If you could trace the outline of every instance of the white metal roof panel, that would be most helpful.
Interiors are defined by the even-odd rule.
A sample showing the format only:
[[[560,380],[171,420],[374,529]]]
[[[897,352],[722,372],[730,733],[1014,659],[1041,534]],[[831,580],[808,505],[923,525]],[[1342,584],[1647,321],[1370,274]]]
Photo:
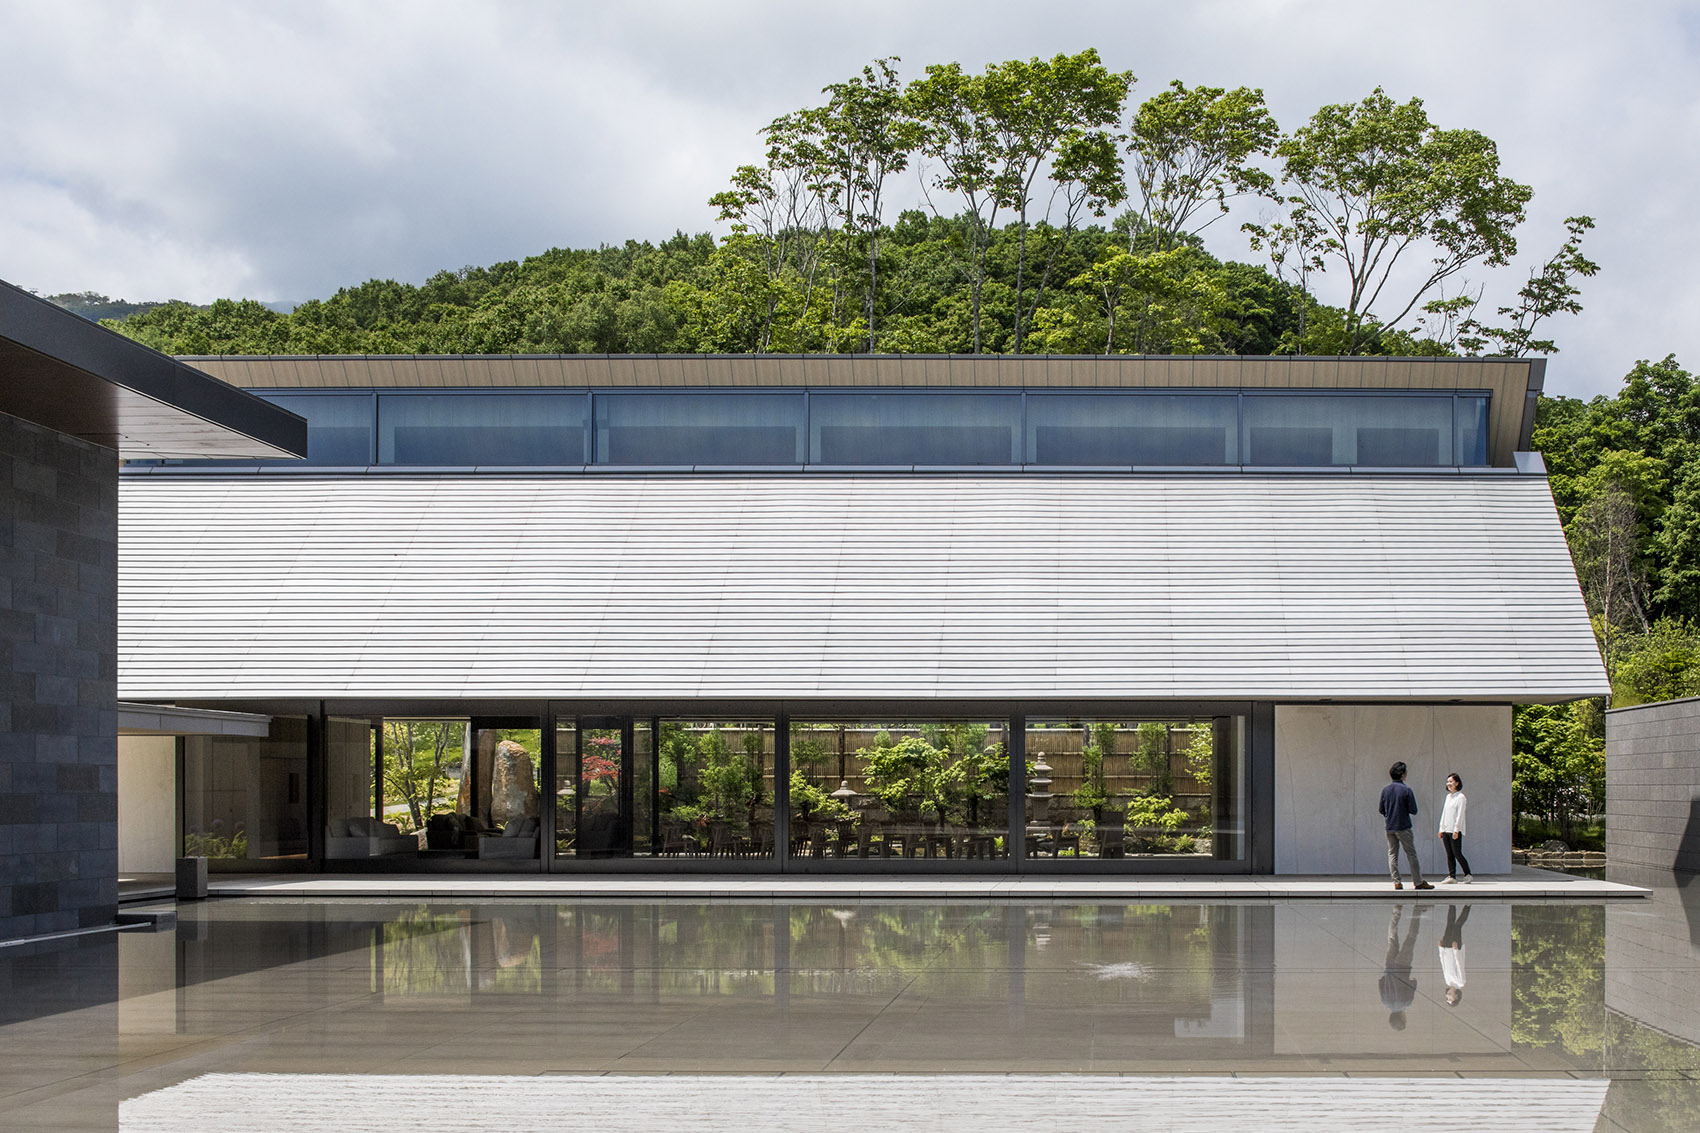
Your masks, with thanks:
[[[986,698],[1559,700],[1606,693],[1607,684],[1546,481],[1533,476],[1263,475],[1203,476],[883,475],[705,476],[125,477],[121,485],[119,694],[125,698],[409,697],[982,699]]]

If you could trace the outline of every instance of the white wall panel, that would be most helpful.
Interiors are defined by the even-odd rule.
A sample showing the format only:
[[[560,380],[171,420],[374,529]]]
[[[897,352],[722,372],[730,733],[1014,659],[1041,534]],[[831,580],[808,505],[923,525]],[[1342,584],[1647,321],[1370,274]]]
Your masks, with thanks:
[[[863,475],[320,477],[313,476],[129,476],[121,485],[120,694],[134,699],[305,696],[797,697],[1440,698],[1559,700],[1604,692],[1605,680],[1546,482],[1536,477]]]
[[[1414,838],[1425,877],[1435,881],[1446,875],[1444,851],[1437,834],[1447,775],[1460,775],[1468,803],[1463,848],[1473,870],[1485,876],[1511,871],[1511,707],[1484,705],[1277,705],[1275,712],[1275,872],[1285,874],[1387,874],[1385,826],[1377,805],[1393,762],[1408,763],[1406,781],[1416,795],[1419,811],[1413,822]],[[1402,853],[1399,864],[1408,886],[1411,878]]]
[[[177,855],[176,828],[176,739],[171,736],[120,736],[118,740],[118,868],[121,873],[172,873]]]

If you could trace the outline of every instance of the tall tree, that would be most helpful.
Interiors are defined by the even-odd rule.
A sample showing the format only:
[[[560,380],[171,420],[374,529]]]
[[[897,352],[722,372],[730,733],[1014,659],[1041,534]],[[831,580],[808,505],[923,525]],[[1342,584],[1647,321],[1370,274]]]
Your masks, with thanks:
[[[877,350],[877,305],[880,240],[884,227],[885,188],[890,177],[907,169],[910,154],[920,142],[921,126],[912,118],[894,66],[899,57],[879,58],[864,68],[860,76],[822,88],[829,97],[824,106],[798,114],[794,158],[813,171],[815,183],[862,255],[866,268],[862,302],[868,351]]]
[[[1001,209],[1016,214],[1017,240],[1013,350],[1020,353],[1027,310],[1027,242],[1042,175],[1049,173],[1064,203],[1065,231],[1070,230],[1083,207],[1098,212],[1121,198],[1119,160],[1108,129],[1119,119],[1133,75],[1108,71],[1094,49],[1076,54],[988,65],[980,76],[967,75],[958,64],[934,65],[908,89],[909,105],[923,128],[920,152],[941,167],[933,182],[937,188],[958,195],[967,206],[975,244],[968,257],[974,352],[983,349],[981,319],[987,250]]]
[[[775,119],[763,132],[769,147],[765,165],[744,165],[735,170],[729,187],[708,200],[732,230],[723,245],[736,254],[753,257],[762,265],[764,285],[756,300],[762,310],[753,348],[756,353],[772,349],[775,321],[788,289],[798,291],[804,298],[798,320],[810,318],[808,299],[815,286],[821,251],[828,235],[829,205],[816,171],[798,150],[800,123],[794,114]]]
[[[1141,103],[1130,124],[1128,149],[1133,193],[1139,224],[1130,228],[1130,239],[1149,233],[1155,251],[1170,251],[1184,235],[1195,235],[1229,212],[1229,200],[1246,193],[1273,194],[1275,179],[1252,162],[1268,155],[1279,136],[1279,128],[1266,107],[1262,90],[1240,87],[1231,91],[1210,87],[1189,88],[1175,79],[1168,88]]]
[[[1286,182],[1294,189],[1288,200],[1293,220],[1322,233],[1321,261],[1342,266],[1347,278],[1346,353],[1355,355],[1382,330],[1395,328],[1444,282],[1474,263],[1502,267],[1516,251],[1515,228],[1523,219],[1533,190],[1500,174],[1496,143],[1476,130],[1441,130],[1430,122],[1419,98],[1398,105],[1380,87],[1359,103],[1324,106],[1303,126],[1276,146]],[[1404,261],[1416,283],[1394,274]],[[1420,265],[1411,262],[1426,252],[1430,261]]]
[[[1658,461],[1634,452],[1612,451],[1604,454],[1582,483],[1582,501],[1565,529],[1587,606],[1595,616],[1608,662],[1612,659],[1615,636],[1621,629],[1646,634],[1651,626],[1646,549],[1649,512],[1659,510],[1665,472]]]
[[[1536,353],[1548,355],[1559,352],[1554,340],[1534,338],[1535,326],[1559,314],[1580,314],[1582,307],[1577,279],[1595,276],[1600,267],[1581,253],[1582,236],[1595,226],[1590,216],[1566,217],[1567,238],[1559,250],[1531,275],[1518,292],[1516,304],[1498,307],[1497,314],[1507,325],[1489,327],[1475,315],[1485,288],[1479,286],[1472,295],[1467,282],[1454,297],[1442,296],[1423,305],[1423,322],[1431,337],[1449,347],[1455,346],[1472,355],[1488,353],[1498,356],[1521,357]]]

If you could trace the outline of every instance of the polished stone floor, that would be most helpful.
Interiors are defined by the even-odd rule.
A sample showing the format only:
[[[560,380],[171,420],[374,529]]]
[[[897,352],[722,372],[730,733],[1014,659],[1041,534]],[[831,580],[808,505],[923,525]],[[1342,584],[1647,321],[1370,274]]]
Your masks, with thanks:
[[[0,951],[0,1129],[257,1129],[842,1128],[859,1112],[863,1127],[970,1128],[1471,1128],[1700,1129],[1700,887],[1668,878],[1625,878],[1654,889],[1651,898],[1604,902],[1437,899],[1258,902],[897,901],[375,900],[248,897],[182,905],[175,930],[103,935]]]

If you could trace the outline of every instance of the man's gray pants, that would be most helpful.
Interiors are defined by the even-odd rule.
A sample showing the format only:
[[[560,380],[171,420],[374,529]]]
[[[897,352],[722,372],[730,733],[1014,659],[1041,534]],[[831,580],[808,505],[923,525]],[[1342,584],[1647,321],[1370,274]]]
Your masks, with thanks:
[[[1402,846],[1412,874],[1414,883],[1421,886],[1423,880],[1415,847],[1413,832],[1410,828],[1403,830],[1386,832],[1388,851],[1388,866],[1391,879],[1396,883],[1401,881],[1398,863],[1399,848]]]

